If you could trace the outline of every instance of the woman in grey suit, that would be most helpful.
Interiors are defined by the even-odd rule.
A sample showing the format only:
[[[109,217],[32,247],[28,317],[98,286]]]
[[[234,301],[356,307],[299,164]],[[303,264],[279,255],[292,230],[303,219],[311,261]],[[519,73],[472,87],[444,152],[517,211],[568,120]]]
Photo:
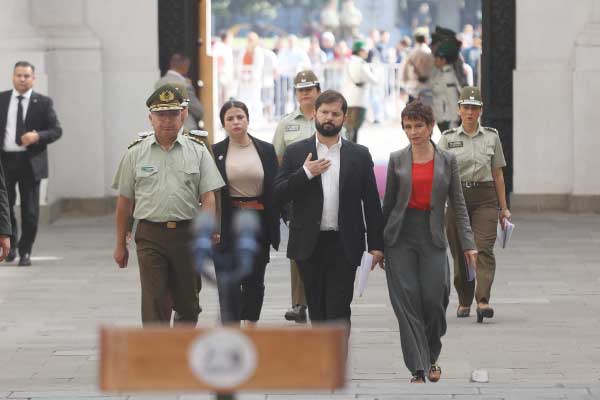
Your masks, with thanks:
[[[399,324],[401,343],[405,363],[413,376],[411,382],[424,383],[426,370],[430,381],[435,382],[441,378],[441,370],[437,363],[441,348],[441,338],[446,332],[445,314],[449,299],[450,288],[449,267],[446,251],[447,243],[444,226],[444,207],[448,197],[455,211],[462,247],[469,264],[475,266],[477,253],[462,193],[457,163],[453,154],[438,149],[431,140],[434,121],[432,108],[414,100],[401,113],[402,126],[410,142],[408,147],[391,154],[388,166],[386,191],[383,204],[386,274],[391,302]]]

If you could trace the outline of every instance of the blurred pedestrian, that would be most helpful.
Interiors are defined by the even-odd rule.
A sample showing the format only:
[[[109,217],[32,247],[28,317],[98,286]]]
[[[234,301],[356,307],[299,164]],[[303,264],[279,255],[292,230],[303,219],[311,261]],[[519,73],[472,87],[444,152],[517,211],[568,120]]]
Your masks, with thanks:
[[[189,110],[187,118],[184,125],[189,130],[197,130],[199,127],[199,122],[203,119],[204,110],[200,101],[196,95],[195,90],[188,75],[191,62],[190,58],[180,53],[174,53],[170,58],[168,71],[155,84],[155,89],[166,84],[180,84],[185,85],[189,100],[188,110]]]
[[[264,77],[264,71],[265,57],[263,49],[260,45],[260,37],[254,32],[249,32],[247,36],[247,43],[239,63],[238,78],[239,82],[238,89],[238,99],[249,106],[249,111],[253,116],[253,124],[258,127],[264,122],[263,115],[262,88]]]
[[[364,41],[356,41],[353,46],[351,59],[344,67],[343,73],[342,92],[347,100],[348,106],[347,115],[345,119],[345,127],[347,131],[348,139],[352,142],[357,142],[358,137],[358,133],[365,119],[367,108],[369,105],[369,99],[368,84],[379,82],[373,73],[370,66],[366,61],[369,53]]]
[[[433,68],[434,58],[430,49],[427,43],[429,32],[424,28],[420,28],[414,31],[415,45],[408,56],[403,72],[403,80],[409,96],[409,102],[419,98],[427,104],[432,100],[422,99],[427,91],[431,91],[431,86],[429,80]]]
[[[234,95],[234,81],[235,71],[232,44],[234,34],[229,31],[224,31],[219,34],[219,39],[213,46],[213,56],[215,60],[216,66],[215,74],[217,78],[218,86],[218,104],[222,104]]]
[[[456,112],[456,105],[458,101],[461,87],[451,62],[453,51],[458,52],[449,42],[443,42],[435,49],[434,67],[431,77],[431,81],[433,100],[433,111],[435,120],[441,132],[458,125],[458,115]]]

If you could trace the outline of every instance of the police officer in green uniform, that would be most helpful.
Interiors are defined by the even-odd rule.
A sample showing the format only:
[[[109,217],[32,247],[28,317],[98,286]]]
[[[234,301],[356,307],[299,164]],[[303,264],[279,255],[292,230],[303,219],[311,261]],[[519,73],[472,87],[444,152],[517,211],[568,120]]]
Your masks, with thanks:
[[[475,280],[469,281],[465,262],[458,238],[454,210],[449,206],[446,216],[447,235],[454,262],[454,285],[457,291],[460,303],[457,312],[458,317],[469,317],[473,296],[477,302],[477,321],[482,323],[484,318],[493,318],[494,310],[489,306],[491,289],[496,269],[496,263],[493,249],[497,234],[498,220],[502,225],[505,219],[510,219],[511,214],[507,206],[504,177],[502,169],[506,163],[497,129],[480,126],[479,121],[483,105],[479,89],[475,87],[466,87],[461,90],[458,106],[462,124],[457,128],[444,131],[438,145],[442,149],[452,152],[457,158],[463,191],[477,247],[479,253]]]
[[[315,101],[321,91],[320,84],[316,75],[312,70],[305,70],[298,73],[294,80],[294,86],[296,99],[299,104],[299,108],[289,114],[285,115],[277,125],[273,141],[276,154],[280,163],[287,147],[291,144],[310,137],[316,132],[314,120],[315,106]],[[307,319],[305,291],[303,283],[299,274],[297,265],[294,260],[290,260],[291,268],[291,282],[292,308],[285,313],[285,319],[301,323],[305,323]]]
[[[169,323],[170,317],[165,307],[170,295],[183,321],[196,324],[199,312],[197,284],[192,255],[189,246],[191,239],[191,223],[202,202],[202,210],[214,214],[215,206],[214,191],[222,187],[224,183],[205,145],[196,137],[183,132],[182,106],[183,96],[172,84],[159,87],[148,99],[149,117],[155,133],[136,140],[128,149],[119,166],[113,186],[118,192],[116,212],[116,244],[113,256],[120,268],[127,267],[128,255],[126,238],[128,222],[133,210],[133,217],[139,221],[135,236],[140,274],[142,298],[142,320],[144,324],[155,322]]]

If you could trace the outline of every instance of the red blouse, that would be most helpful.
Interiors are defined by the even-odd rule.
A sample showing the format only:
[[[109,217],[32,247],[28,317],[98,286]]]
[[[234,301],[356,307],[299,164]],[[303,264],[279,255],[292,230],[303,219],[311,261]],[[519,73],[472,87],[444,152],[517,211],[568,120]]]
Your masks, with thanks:
[[[434,160],[432,159],[431,161],[419,164],[413,162],[412,167],[412,190],[408,206],[410,208],[422,210],[431,210],[431,197],[434,169]]]

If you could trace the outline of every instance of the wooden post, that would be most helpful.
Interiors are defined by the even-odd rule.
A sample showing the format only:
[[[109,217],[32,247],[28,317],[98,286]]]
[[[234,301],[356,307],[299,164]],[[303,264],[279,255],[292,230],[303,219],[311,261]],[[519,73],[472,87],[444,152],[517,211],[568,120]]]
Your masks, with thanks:
[[[214,131],[215,127],[214,114],[214,98],[213,60],[211,46],[211,0],[198,0],[199,18],[199,38],[200,42],[198,48],[199,55],[198,60],[199,76],[201,81],[203,82],[203,86],[199,90],[200,94],[199,98],[204,108],[204,125],[203,129],[207,131],[210,144],[214,143]]]
[[[345,384],[347,337],[347,327],[343,325],[324,325],[311,328],[283,327],[240,329],[236,327],[200,328],[183,327],[170,329],[165,327],[141,328],[100,328],[100,388],[104,391],[178,391],[193,390],[220,393],[233,393],[239,390],[292,390],[339,389]]]

